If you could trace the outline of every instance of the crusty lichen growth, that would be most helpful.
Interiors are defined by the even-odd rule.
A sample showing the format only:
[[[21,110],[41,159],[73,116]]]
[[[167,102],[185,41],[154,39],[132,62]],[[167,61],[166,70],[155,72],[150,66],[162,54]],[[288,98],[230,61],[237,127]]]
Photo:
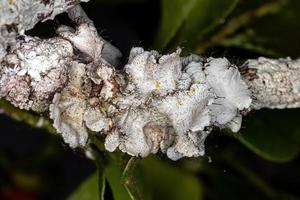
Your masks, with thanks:
[[[232,65],[224,58],[216,59],[210,58],[203,62],[198,59],[193,59],[188,62],[180,57],[180,49],[173,53],[168,55],[160,55],[155,51],[145,51],[141,48],[133,48],[131,51],[128,64],[124,67],[128,81],[122,91],[122,95],[114,99],[114,103],[117,107],[117,117],[113,119],[115,126],[115,130],[109,135],[105,144],[109,150],[114,150],[118,145],[120,150],[135,156],[146,156],[151,153],[156,153],[160,150],[161,152],[166,153],[169,158],[176,160],[182,157],[192,157],[199,156],[204,154],[204,141],[213,126],[217,126],[221,128],[228,127],[235,131],[239,131],[241,120],[241,116],[240,111],[249,108],[251,101],[250,94],[244,81],[242,80],[236,67]]]
[[[34,27],[34,25],[40,21],[44,21],[49,19],[53,19],[57,15],[69,9],[79,2],[78,0],[0,0],[0,27],[5,26],[12,26],[17,29],[19,33],[24,33],[25,30],[28,30]],[[89,1],[87,0],[80,0],[83,1]]]
[[[50,115],[54,122],[54,126],[63,136],[65,140],[71,147],[84,146],[88,141],[88,132],[98,132],[106,135],[105,146],[109,151],[113,151],[117,148],[131,155],[145,157],[151,153],[164,152],[171,159],[176,160],[182,157],[192,157],[204,155],[204,141],[214,125],[221,128],[229,127],[232,131],[238,131],[241,124],[241,111],[249,108],[251,102],[250,93],[245,83],[241,78],[237,68],[224,58],[215,59],[211,58],[205,60],[196,56],[184,58],[180,57],[180,49],[170,55],[161,55],[155,51],[145,51],[141,48],[132,48],[128,63],[125,67],[125,73],[116,72],[112,66],[102,57],[103,43],[96,35],[92,25],[80,24],[76,33],[61,32],[60,35],[72,43],[74,47],[90,57],[90,63],[86,64],[74,62],[70,66],[67,86],[61,92],[56,94],[53,103],[50,107]]]
[[[38,112],[42,112],[47,110],[49,103],[52,99],[55,93],[61,90],[67,80],[67,70],[73,54],[73,49],[71,43],[61,38],[54,38],[43,40],[34,37],[24,36],[18,38],[16,41],[16,45],[12,46],[3,59],[0,70],[0,97],[4,97],[17,107],[28,110],[31,109]]]
[[[196,55],[185,57],[180,56],[181,48],[170,54],[161,55],[156,51],[147,51],[139,47],[131,49],[128,62],[120,72],[115,69],[115,65],[119,64],[120,51],[99,36],[92,22],[80,7],[76,6],[68,11],[69,16],[76,24],[75,28],[64,26],[58,28],[56,37],[48,39],[42,39],[19,34],[24,29],[32,27],[38,21],[51,16],[45,16],[40,19],[35,19],[40,5],[29,16],[33,19],[22,19],[18,24],[14,14],[7,16],[0,22],[5,25],[13,21],[17,30],[8,31],[7,26],[0,25],[0,98],[5,98],[17,107],[23,109],[46,113],[48,111],[54,127],[57,131],[72,148],[80,147],[84,148],[91,142],[90,138],[91,134],[101,134],[105,139],[105,147],[109,152],[118,149],[131,155],[144,157],[152,153],[164,152],[170,159],[176,160],[185,157],[194,157],[204,155],[205,151],[204,143],[207,136],[214,127],[221,128],[228,128],[235,132],[240,130],[243,114],[253,108],[267,107],[271,108],[300,107],[300,62],[287,59],[272,60],[263,58],[248,61],[239,69],[225,58],[202,58]],[[45,3],[47,13],[48,2],[51,10],[55,10],[53,16],[61,11],[66,10],[66,1],[53,0]],[[21,9],[17,15],[28,12]],[[12,7],[2,2],[0,6]],[[21,0],[14,5],[20,6]],[[76,1],[67,1],[72,4]],[[57,4],[56,8],[50,7]]]
[[[258,109],[266,107],[267,108],[293,108],[300,107],[300,60],[293,60],[289,58],[283,59],[268,59],[262,57],[256,60],[248,60],[244,65],[247,69],[246,77],[248,78],[247,84],[248,84],[255,98],[253,108]]]
[[[25,31],[33,28],[37,23],[41,21],[45,21],[50,19],[54,19],[55,16],[68,10],[81,1],[86,2],[89,0],[1,0],[0,3],[0,62],[1,62],[6,53],[6,49],[11,45],[15,44],[15,39],[19,34],[23,36]]]

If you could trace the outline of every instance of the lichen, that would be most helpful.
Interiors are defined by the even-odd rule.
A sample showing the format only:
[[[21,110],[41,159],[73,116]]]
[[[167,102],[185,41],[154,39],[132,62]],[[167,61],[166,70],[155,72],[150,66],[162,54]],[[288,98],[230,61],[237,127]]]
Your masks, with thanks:
[[[84,123],[84,117],[87,106],[85,99],[86,98],[82,87],[84,81],[85,71],[85,64],[73,62],[69,72],[69,82],[66,88],[60,93],[55,94],[55,96],[53,100],[53,104],[50,105],[50,118],[54,120],[54,124],[53,125],[59,133],[61,133],[64,139],[64,141],[74,148],[80,146],[85,146],[87,142],[88,138],[87,128]]]
[[[43,112],[48,108],[49,102],[57,91],[61,90],[67,80],[67,69],[73,53],[73,48],[69,42],[60,38],[55,38],[44,40],[37,38],[25,36],[17,40],[17,45],[11,46],[10,50],[4,58],[0,70],[0,97],[4,97],[17,107],[28,110],[31,109],[38,112]]]
[[[4,0],[0,0],[0,27],[6,25],[10,25],[15,26],[19,33],[23,34],[25,31],[30,29],[34,27],[34,25],[40,21],[44,21],[49,19],[53,19],[57,15],[67,10],[79,2],[76,0],[46,0],[48,1],[42,0],[16,0],[12,1]],[[82,0],[83,2],[88,0]]]
[[[63,12],[69,4],[63,1],[49,1],[45,4],[47,16],[42,16],[37,20],[37,11],[31,13],[32,19],[21,19],[20,23],[14,25],[16,30],[12,31],[12,40],[8,43],[0,39],[0,59],[2,58],[0,73],[0,97],[5,98],[19,108],[41,112],[49,111],[54,127],[57,131],[72,148],[80,147],[88,149],[91,134],[101,134],[105,139],[104,147],[109,151],[114,151],[118,149],[133,156],[139,156],[143,157],[160,152],[165,153],[171,160],[177,160],[183,157],[194,157],[204,155],[205,151],[204,141],[213,128],[229,128],[235,133],[241,128],[242,114],[249,110],[252,102],[251,94],[245,81],[241,76],[237,67],[229,62],[226,58],[203,58],[196,55],[180,57],[180,47],[173,53],[162,55],[155,51],[146,51],[142,48],[132,48],[126,65],[123,70],[117,71],[115,67],[119,64],[120,51],[98,35],[96,28],[81,8],[77,6],[68,11],[70,19],[74,21],[75,27],[60,26],[57,31],[58,36],[50,39],[41,39],[34,37],[24,36],[14,37],[17,33],[32,27],[36,22],[53,17],[52,13],[48,13],[49,9],[55,16],[60,10],[52,7],[58,5]],[[22,16],[23,10],[19,10],[17,14],[4,19],[5,23],[16,22],[16,16]],[[299,79],[294,78],[291,83],[294,93],[299,91]],[[7,6],[16,9],[23,0]],[[0,29],[7,37],[11,34],[5,29]],[[40,4],[36,2],[38,6],[34,8],[41,9]]]
[[[271,59],[260,57],[259,59],[253,60],[249,60],[243,65],[247,67],[248,71],[245,75],[255,69],[255,77],[248,77],[247,83],[256,98],[252,106],[255,109],[259,109],[264,107],[271,108],[294,108],[300,106],[300,94],[299,90],[300,74],[300,60],[293,60],[289,58],[283,59]]]
[[[113,119],[113,123],[114,131],[108,134],[105,145],[110,151],[118,148],[122,151],[134,156],[140,156],[144,157],[152,153],[156,153],[159,151],[166,153],[169,158],[176,160],[182,157],[193,157],[203,155],[205,151],[204,146],[204,141],[214,125],[221,128],[227,127],[235,131],[239,131],[242,115],[239,113],[243,110],[248,109],[251,103],[250,93],[245,83],[241,78],[237,68],[229,63],[226,58],[216,59],[210,58],[205,61],[195,56],[184,59],[180,57],[180,48],[174,53],[161,56],[157,51],[145,51],[141,48],[133,48],[130,54],[128,63],[125,67],[126,76],[128,76],[128,82],[122,86],[122,93],[114,100],[114,104],[119,108],[113,111],[117,113]]]

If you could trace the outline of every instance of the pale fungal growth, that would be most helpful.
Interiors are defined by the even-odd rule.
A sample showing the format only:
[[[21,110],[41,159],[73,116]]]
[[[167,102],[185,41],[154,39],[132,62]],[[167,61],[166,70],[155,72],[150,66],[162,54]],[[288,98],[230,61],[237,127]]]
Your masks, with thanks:
[[[89,69],[89,75],[92,80],[98,85],[102,83],[104,84],[102,89],[101,94],[105,99],[111,98],[117,94],[118,90],[118,85],[115,79],[115,70],[111,64],[118,63],[119,56],[121,58],[121,53],[113,46],[109,44],[99,36],[96,29],[92,23],[83,23],[79,24],[74,34],[70,30],[64,27],[63,31],[58,31],[58,34],[72,43],[81,53],[90,58],[87,60],[93,63]],[[105,49],[105,55],[103,52]],[[110,61],[113,59],[115,61]]]
[[[106,118],[105,116],[99,109],[90,107],[85,111],[84,116],[84,120],[87,127],[89,129],[94,132],[109,131],[111,123],[112,123],[110,119]]]
[[[74,148],[78,146],[85,146],[88,139],[88,135],[86,127],[84,123],[84,116],[87,106],[85,99],[86,97],[83,90],[82,86],[84,83],[84,77],[86,72],[85,65],[81,63],[73,62],[69,72],[69,78],[70,80],[66,88],[60,93],[56,94],[53,100],[53,104],[50,105],[50,118],[53,119],[54,123],[53,125],[59,133],[61,133],[66,143],[67,143]]]
[[[0,1],[0,98],[4,98],[19,108],[44,113],[48,111],[57,131],[72,148],[80,147],[89,150],[91,134],[101,134],[105,139],[104,146],[109,151],[120,150],[133,156],[143,157],[160,152],[165,153],[171,160],[177,160],[183,157],[193,157],[205,155],[204,141],[213,128],[228,128],[235,132],[239,131],[242,121],[242,116],[251,110],[264,107],[273,108],[300,107],[300,61],[288,59],[267,59],[249,60],[239,68],[231,63],[225,58],[203,58],[196,55],[180,57],[181,48],[170,54],[161,55],[156,51],[147,51],[139,47],[131,49],[127,65],[120,72],[115,69],[121,55],[120,51],[98,35],[96,28],[80,6],[71,7],[78,1],[66,0],[35,1],[31,0],[18,0],[14,1]],[[50,18],[68,9],[68,15],[75,23],[77,27],[60,26],[57,31],[58,36],[48,39],[20,35],[40,21]]]
[[[174,53],[162,56],[155,51],[145,51],[141,48],[133,48],[129,57],[129,61],[125,68],[129,80],[126,86],[123,90],[123,95],[118,97],[114,102],[121,110],[117,110],[117,117],[114,118],[114,123],[117,129],[108,135],[105,144],[109,150],[114,150],[118,145],[120,150],[134,156],[145,156],[160,151],[167,154],[169,158],[176,160],[182,157],[192,157],[204,155],[204,142],[213,125],[221,127],[229,127],[234,131],[238,131],[241,121],[241,115],[239,111],[249,108],[251,101],[250,94],[244,81],[242,80],[236,67],[230,64],[225,58],[221,59],[209,59],[204,63],[198,59],[191,59],[189,64],[185,59],[180,58],[180,48]],[[237,125],[232,125],[233,119]],[[225,72],[223,76],[222,71]]]
[[[251,103],[250,92],[247,87],[246,83],[242,80],[239,72],[236,66],[231,65],[227,59],[223,58],[216,58],[218,59],[209,58],[205,70],[206,75],[208,84],[211,86],[215,94],[215,98],[213,103],[209,106],[212,114],[212,119],[215,124],[221,126],[223,125],[229,127],[232,131],[236,132],[240,129],[241,123],[241,115],[239,115],[239,111],[250,108]]]
[[[181,50],[179,48],[175,53],[168,55],[159,57],[161,56],[155,51],[149,52],[139,48],[132,48],[129,63],[125,66],[125,70],[129,77],[132,81],[130,83],[135,85],[139,93],[146,95],[152,93],[163,95],[173,91],[176,89],[176,83],[181,75],[181,69],[182,67],[179,54]]]
[[[109,131],[112,125],[112,121],[105,116],[98,104],[101,103],[101,99],[106,100],[114,97],[118,91],[119,86],[115,79],[115,69],[102,57],[102,53],[104,42],[98,35],[95,28],[92,24],[79,24],[75,33],[69,32],[73,29],[64,29],[58,33],[83,54],[88,57],[89,64],[85,64],[74,61],[71,65],[69,69],[68,83],[62,92],[56,94],[53,103],[50,107],[50,116],[54,121],[54,126],[68,144],[74,148],[79,146],[84,147],[88,140],[88,129],[94,132]]]
[[[87,24],[80,24],[77,28],[76,32],[74,33],[67,31],[65,31],[59,32],[59,35],[64,38],[68,40],[77,48],[83,53],[87,54],[86,55],[91,57],[91,59],[95,60],[100,59],[102,50],[103,49],[104,41],[102,40],[98,37],[96,28],[94,26]]]
[[[92,73],[89,74],[91,79],[93,80],[95,84],[103,84],[103,87],[101,88],[100,95],[101,96],[105,99],[107,100],[108,99],[115,97],[119,91],[119,85],[117,82],[114,68],[110,64],[106,64],[104,63],[108,63],[104,60],[103,59],[101,64],[99,64],[98,68],[94,69],[95,71],[96,72]]]
[[[208,105],[212,102],[212,97],[208,86],[203,84],[193,84],[189,90],[180,92],[174,95],[166,97],[157,108],[159,112],[163,113],[170,121],[169,126],[173,127],[174,131],[173,135],[175,142],[167,149],[167,156],[172,159],[176,160],[182,157],[194,157],[204,155],[204,141],[208,133],[208,132],[203,130],[211,125],[211,117],[209,111]]]

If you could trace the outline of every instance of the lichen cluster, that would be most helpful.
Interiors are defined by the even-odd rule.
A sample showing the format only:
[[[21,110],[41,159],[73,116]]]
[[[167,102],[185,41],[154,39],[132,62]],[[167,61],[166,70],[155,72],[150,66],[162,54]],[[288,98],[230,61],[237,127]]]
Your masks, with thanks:
[[[38,16],[36,10],[29,14],[20,6],[23,0],[11,5],[6,5],[9,0],[0,3],[0,80],[0,98],[5,98],[18,108],[49,114],[57,131],[72,148],[80,147],[85,148],[91,143],[92,136],[102,136],[105,148],[110,152],[118,149],[131,155],[143,157],[160,152],[166,154],[170,159],[175,160],[185,157],[197,157],[205,154],[204,141],[213,128],[228,128],[235,132],[240,130],[243,115],[252,108],[271,107],[269,108],[300,107],[300,97],[299,62],[288,59],[275,60],[262,58],[255,60],[249,60],[239,69],[225,58],[203,58],[196,55],[182,57],[180,48],[170,54],[162,55],[156,51],[146,51],[141,47],[132,48],[127,62],[119,72],[115,67],[120,64],[119,59],[122,55],[119,50],[99,36],[93,23],[79,6],[67,11],[75,27],[59,26],[56,37],[45,39],[23,35],[24,31],[32,27],[38,22],[49,18],[68,9],[76,1],[44,1],[47,3],[36,2],[36,8],[50,15]],[[7,10],[3,10],[3,6],[17,10],[15,15],[9,15]],[[33,19],[21,18],[29,15]]]
[[[104,145],[111,151],[118,147],[122,151],[135,156],[146,156],[151,153],[156,153],[160,150],[161,152],[166,153],[169,158],[176,160],[182,157],[192,157],[199,156],[204,154],[204,142],[206,137],[210,132],[213,127],[228,128],[235,132],[239,130],[242,116],[240,111],[249,109],[251,102],[250,93],[245,83],[241,78],[237,68],[229,63],[227,59],[223,58],[216,59],[210,58],[206,59],[202,59],[194,55],[193,59],[184,58],[180,57],[180,49],[173,53],[168,55],[161,55],[155,51],[145,51],[141,48],[133,48],[130,54],[128,63],[125,67],[126,84],[121,87],[121,95],[113,100],[117,117],[113,118],[113,130],[108,136]]]
[[[73,46],[67,41],[59,37],[43,40],[35,37],[24,36],[17,38],[15,45],[11,46],[9,50],[1,63],[0,74],[0,98],[5,98],[10,101],[13,105],[22,109],[31,110],[29,109],[39,112],[43,112],[47,110],[49,102],[53,99],[54,94],[61,90],[64,85],[67,81],[67,75],[70,61],[73,54]]]
[[[119,51],[99,36],[92,22],[88,20],[79,20],[76,29],[70,27],[62,26],[57,30],[58,36],[50,39],[40,39],[35,37],[23,36],[16,38],[16,43],[10,47],[3,59],[0,71],[0,95],[21,109],[33,110],[39,112],[48,112],[58,133],[61,133],[64,139],[72,148],[87,146],[91,134],[102,134],[105,138],[105,146],[107,150],[112,151],[118,149],[131,155],[144,157],[152,153],[162,152],[175,161],[183,157],[193,157],[203,155],[205,138],[209,134],[213,127],[228,128],[235,132],[240,129],[242,117],[241,111],[249,109],[251,102],[250,93],[237,68],[224,58],[211,58],[205,59],[195,55],[180,57],[180,49],[173,53],[161,56],[157,51],[145,51],[141,48],[133,48],[130,53],[128,62],[122,71],[116,71],[114,65],[119,63],[118,58],[122,55]]]

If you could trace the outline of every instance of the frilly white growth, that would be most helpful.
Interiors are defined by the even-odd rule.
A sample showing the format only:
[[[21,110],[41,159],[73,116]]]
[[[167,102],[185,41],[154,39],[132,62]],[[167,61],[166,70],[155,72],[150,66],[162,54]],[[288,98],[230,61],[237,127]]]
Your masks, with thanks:
[[[24,31],[31,29],[40,21],[45,21],[49,19],[53,19],[57,15],[66,11],[74,6],[80,2],[80,0],[5,0],[1,0],[0,3],[0,63],[5,55],[7,47],[13,45],[18,34],[24,35]],[[89,0],[82,0],[81,1],[85,2]]]
[[[68,40],[77,48],[82,52],[89,56],[94,60],[96,60],[100,58],[104,43],[104,41],[99,38],[98,35],[96,28],[94,26],[87,24],[82,24],[77,27],[77,29],[75,33],[74,33],[67,31],[59,32],[59,35]]]
[[[164,114],[170,121],[169,125],[173,127],[175,136],[175,140],[173,144],[168,148],[167,153],[168,157],[175,160],[184,156],[191,157],[199,156],[204,154],[204,141],[208,133],[208,132],[203,130],[207,127],[211,125],[211,118],[208,106],[211,102],[212,98],[211,94],[207,85],[203,84],[192,84],[190,89],[185,91],[181,91],[173,95],[168,96],[163,100],[157,108],[159,112]]]
[[[133,48],[130,53],[128,63],[122,72],[116,71],[113,65],[118,65],[118,59],[121,55],[120,51],[99,36],[95,27],[79,5],[67,11],[69,16],[77,25],[76,30],[66,26],[61,27],[56,31],[59,36],[51,39],[42,39],[19,35],[31,28],[38,22],[51,18],[57,14],[66,10],[79,1],[65,0],[34,1],[32,0],[0,1],[0,98],[5,98],[19,108],[43,112],[49,109],[50,117],[54,121],[53,125],[71,147],[86,147],[92,134],[103,134],[105,138],[105,147],[109,152],[118,149],[131,155],[144,157],[152,153],[163,152],[171,159],[175,160],[185,157],[202,156],[205,152],[204,143],[207,136],[214,127],[229,128],[235,132],[240,129],[242,118],[241,111],[248,110],[252,101],[249,91],[236,66],[230,64],[226,58],[212,59],[205,59],[195,55],[187,57],[180,57],[180,49],[173,53],[166,55],[161,55],[156,51],[145,51],[141,48]],[[298,93],[300,89],[300,80],[295,78],[292,83],[294,93]]]
[[[85,99],[85,95],[82,86],[84,82],[85,70],[85,65],[79,63],[73,62],[71,68],[69,72],[69,76],[70,80],[67,86],[62,92],[56,94],[53,100],[53,104],[50,105],[50,116],[54,121],[53,125],[59,133],[61,133],[64,139],[71,147],[84,146],[88,140],[88,136],[87,129],[84,123],[84,117],[87,105]]]
[[[62,88],[67,79],[67,69],[73,53],[72,45],[67,41],[60,38],[55,38],[44,40],[27,36],[19,38],[17,45],[11,46],[10,50],[4,58],[0,70],[0,97],[4,97],[16,106],[22,109],[31,109],[40,112],[45,111],[48,107],[49,102],[53,98],[54,94]]]
[[[118,108],[116,112],[117,117],[113,118],[114,126],[114,130],[108,134],[105,144],[106,148],[111,151],[118,147],[121,150],[131,155],[144,157],[151,153],[157,153],[159,149],[170,158],[176,160],[182,157],[192,157],[204,154],[204,142],[213,125],[221,128],[228,127],[235,131],[239,130],[242,116],[239,111],[249,108],[251,101],[250,94],[245,83],[241,78],[237,68],[229,63],[226,58],[220,59],[209,59],[204,63],[198,59],[193,59],[188,63],[179,57],[180,49],[172,54],[161,56],[155,51],[145,51],[141,48],[133,48],[129,57],[129,61],[125,68],[129,80],[126,86],[122,90],[122,95],[116,98],[114,101]]]
[[[93,132],[100,132],[106,134],[105,146],[107,150],[113,151],[117,148],[131,155],[145,157],[151,153],[164,152],[171,159],[175,160],[185,157],[192,157],[204,155],[204,141],[214,125],[221,128],[228,127],[235,131],[239,130],[242,116],[239,111],[249,108],[251,101],[250,94],[236,67],[230,64],[225,58],[219,59],[209,59],[205,62],[195,57],[188,61],[180,57],[180,48],[174,53],[162,56],[156,51],[145,51],[141,48],[133,48],[129,57],[129,62],[125,67],[127,79],[123,77],[116,78],[114,69],[107,64],[101,63],[95,68],[91,64],[73,63],[69,73],[69,81],[67,86],[60,94],[56,94],[54,101],[50,108],[51,117],[54,121],[54,126],[63,136],[65,140],[71,147],[84,146],[88,140],[88,129]],[[97,84],[93,87],[97,89],[93,92],[92,84]]]
[[[98,91],[92,91],[90,78],[88,78],[87,73],[89,66],[82,63],[78,63],[74,61],[70,67],[69,76],[69,82],[62,92],[56,94],[50,107],[50,118],[54,120],[54,126],[60,134],[61,133],[66,143],[67,143],[74,148],[79,146],[84,147],[88,140],[88,129],[95,132],[108,131],[111,127],[111,120],[105,116],[105,115],[97,106],[101,97],[101,93]]]
[[[247,88],[246,83],[242,80],[239,72],[235,66],[231,65],[227,59],[223,58],[209,58],[204,71],[205,71],[208,83],[212,88],[215,94],[214,103],[209,106],[212,114],[212,118],[214,122],[219,126],[223,125],[228,127],[232,129],[232,131],[236,132],[240,129],[242,116],[239,113],[240,110],[246,109],[250,107],[251,103],[250,92]]]
[[[101,37],[99,36],[95,27],[91,24],[85,23],[81,23],[83,24],[79,24],[79,25],[74,33],[70,31],[69,30],[70,27],[62,26],[57,31],[60,36],[68,40],[78,49],[83,53],[88,56],[95,62],[99,61],[116,65],[118,64],[118,60],[122,55],[120,51],[115,47],[106,41]]]
[[[151,52],[146,52],[141,48],[133,48],[130,54],[130,58],[128,63],[125,68],[126,71],[131,81],[136,87],[139,93],[146,95],[152,93],[162,94],[166,94],[175,90],[176,88],[176,83],[181,75],[181,69],[182,67],[179,55],[181,50],[179,48],[175,53],[165,56],[163,56],[158,59],[159,55],[158,52],[153,51]]]

